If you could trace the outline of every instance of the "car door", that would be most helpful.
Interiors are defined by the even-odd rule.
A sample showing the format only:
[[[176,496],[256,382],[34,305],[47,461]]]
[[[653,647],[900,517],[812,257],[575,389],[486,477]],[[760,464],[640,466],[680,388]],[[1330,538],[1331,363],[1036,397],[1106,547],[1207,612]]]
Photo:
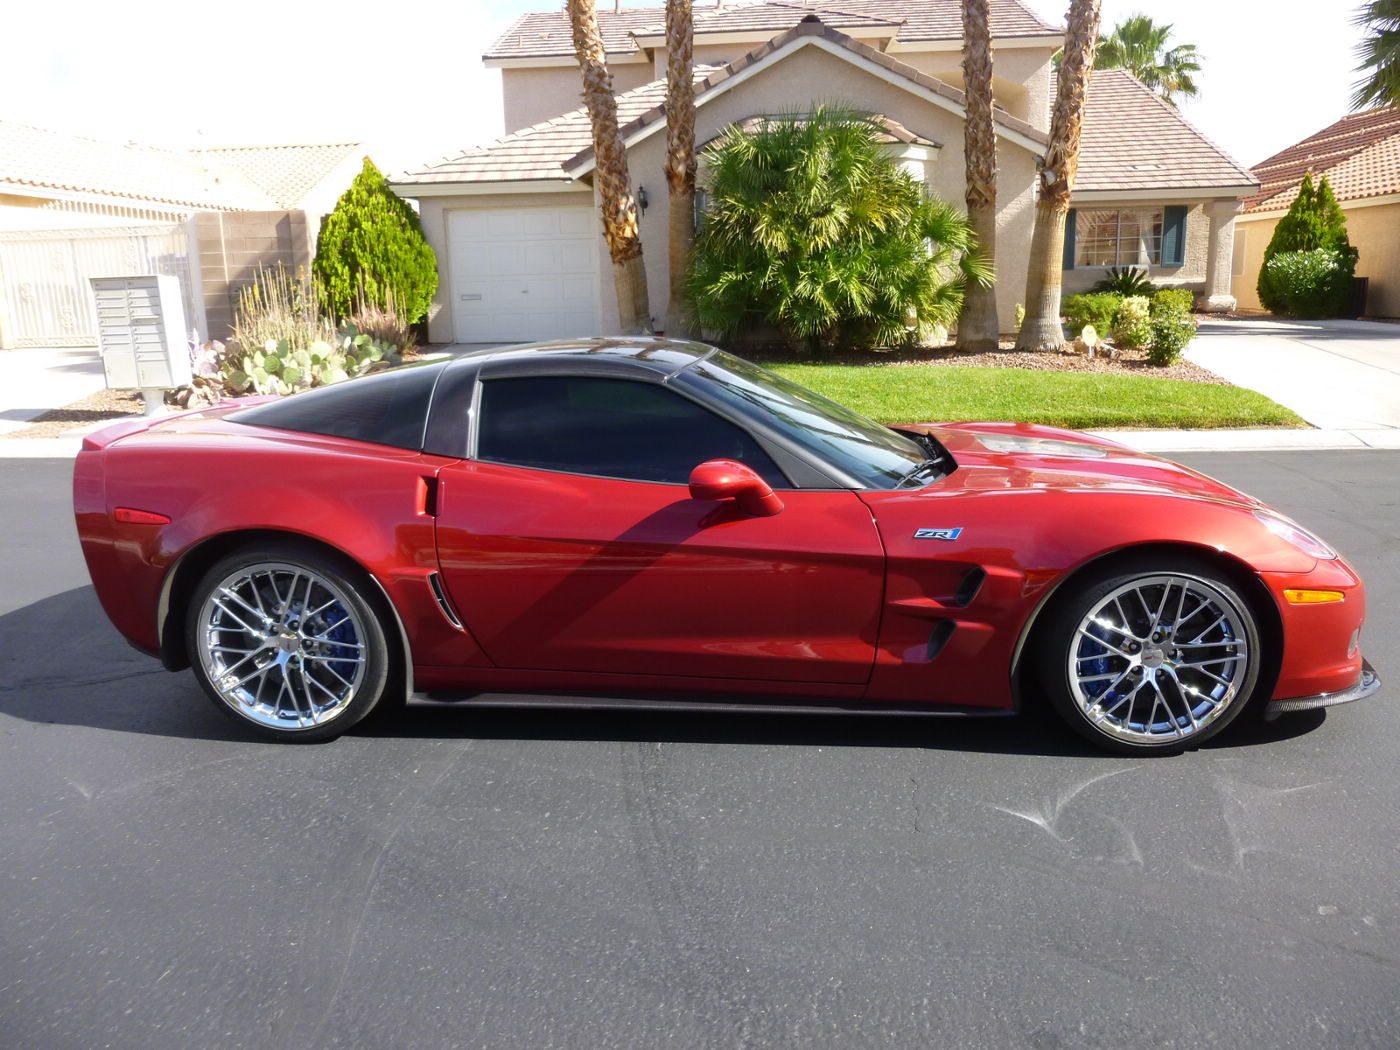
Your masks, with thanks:
[[[554,375],[481,380],[476,410],[476,454],[444,469],[438,478],[437,541],[441,572],[453,604],[494,663],[507,668],[803,682],[864,683],[873,664],[883,590],[884,555],[870,512],[851,490],[795,490],[753,437],[739,426],[658,382]],[[772,484],[785,505],[776,516],[748,517],[731,502],[691,499],[686,482],[693,467],[714,457],[742,460]]]

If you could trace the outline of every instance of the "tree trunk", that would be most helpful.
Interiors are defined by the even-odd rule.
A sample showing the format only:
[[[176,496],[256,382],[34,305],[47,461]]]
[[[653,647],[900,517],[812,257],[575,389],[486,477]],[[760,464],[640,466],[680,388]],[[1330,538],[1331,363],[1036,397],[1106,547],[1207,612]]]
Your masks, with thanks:
[[[1062,349],[1064,340],[1060,317],[1060,305],[1062,285],[1062,260],[1067,210],[1059,210],[1043,199],[1037,203],[1034,230],[1028,261],[1028,277],[1025,305],[1025,319],[1017,339],[1017,349],[1039,351]]]
[[[1094,62],[1100,19],[1100,0],[1071,0],[1048,149],[1040,165],[1035,225],[1029,262],[1024,321],[1015,346],[1021,350],[1057,350],[1063,347],[1060,313],[1065,227],[1077,165],[1085,97]]]
[[[603,234],[612,260],[621,334],[644,334],[652,330],[636,205],[630,187],[626,153],[618,128],[616,102],[597,21],[595,0],[566,0],[574,46],[582,77],[583,96],[590,120],[595,157],[594,181],[600,200]]]
[[[996,143],[992,112],[992,57],[990,39],[988,0],[962,0],[962,15],[964,38],[963,66],[966,97],[964,136],[966,199],[969,221],[977,240],[979,254],[994,270],[996,250],[996,196],[997,192]],[[957,346],[961,350],[979,352],[997,349],[1000,328],[994,283],[982,284],[970,280],[966,289],[958,326]]]
[[[669,274],[669,297],[664,331],[673,338],[689,335],[685,294],[685,276],[694,239],[694,203],[696,172],[692,0],[666,0],[667,59],[667,155],[665,168],[669,194],[668,268]]]

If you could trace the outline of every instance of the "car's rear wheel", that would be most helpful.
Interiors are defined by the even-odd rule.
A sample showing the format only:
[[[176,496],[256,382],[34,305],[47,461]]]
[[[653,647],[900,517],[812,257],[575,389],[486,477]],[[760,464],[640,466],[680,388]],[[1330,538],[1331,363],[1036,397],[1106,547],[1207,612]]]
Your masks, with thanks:
[[[196,676],[216,705],[247,727],[279,741],[314,742],[337,737],[369,714],[386,692],[389,663],[385,629],[371,599],[366,580],[340,561],[313,549],[291,545],[242,550],[220,560],[207,571],[196,588],[187,619],[187,643]]]
[[[1260,634],[1256,616],[1228,578],[1208,563],[1184,557],[1167,562],[1126,565],[1073,582],[1056,603],[1053,617],[1042,636],[1038,656],[1039,673],[1053,707],[1073,729],[1103,747],[1125,753],[1173,752],[1202,743],[1221,731],[1245,709],[1260,675]]]

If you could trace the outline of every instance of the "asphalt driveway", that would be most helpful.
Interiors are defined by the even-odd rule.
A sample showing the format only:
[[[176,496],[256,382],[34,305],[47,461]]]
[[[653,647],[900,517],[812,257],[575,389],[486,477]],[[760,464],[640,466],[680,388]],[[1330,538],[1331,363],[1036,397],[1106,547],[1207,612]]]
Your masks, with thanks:
[[[1314,1049],[1400,1046],[1400,707],[1400,452],[1193,454],[1188,462],[1274,502],[1342,547],[1368,579],[1372,600],[1364,646],[1388,685],[1373,701],[1251,728],[1174,759],[1121,759],[1094,753],[1044,721],[545,713],[424,708],[323,746],[255,743],[215,711],[188,674],[170,675],[124,645],[95,604],[68,515],[69,461],[0,460],[0,1046],[32,1048],[410,1047],[571,1048],[887,1047],[942,1048],[1260,1047]]]
[[[1206,320],[1201,323],[1198,336],[1188,349],[1186,357],[1240,386],[1254,389],[1299,413],[1306,421],[1322,429],[1359,431],[1400,428],[1400,323],[1347,320],[1297,321],[1263,318],[1243,320]]]

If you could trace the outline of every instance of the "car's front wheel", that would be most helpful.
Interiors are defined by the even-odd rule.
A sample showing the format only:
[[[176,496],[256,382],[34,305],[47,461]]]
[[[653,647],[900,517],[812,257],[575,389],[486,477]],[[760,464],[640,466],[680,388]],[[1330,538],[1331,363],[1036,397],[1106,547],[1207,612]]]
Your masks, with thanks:
[[[1142,563],[1095,574],[1071,584],[1055,605],[1053,618],[1042,635],[1038,656],[1039,673],[1052,705],[1074,730],[1104,747],[1124,753],[1172,752],[1201,743],[1220,732],[1244,710],[1258,680],[1261,659],[1259,623],[1249,604],[1222,573],[1206,562],[1183,558],[1166,563]]]
[[[197,585],[186,621],[188,649],[195,674],[216,705],[240,722],[265,736],[284,741],[317,742],[338,736],[369,714],[386,692],[389,664],[385,630],[371,600],[366,581],[339,560],[313,549],[290,544],[242,550],[228,555],[211,567]]]

